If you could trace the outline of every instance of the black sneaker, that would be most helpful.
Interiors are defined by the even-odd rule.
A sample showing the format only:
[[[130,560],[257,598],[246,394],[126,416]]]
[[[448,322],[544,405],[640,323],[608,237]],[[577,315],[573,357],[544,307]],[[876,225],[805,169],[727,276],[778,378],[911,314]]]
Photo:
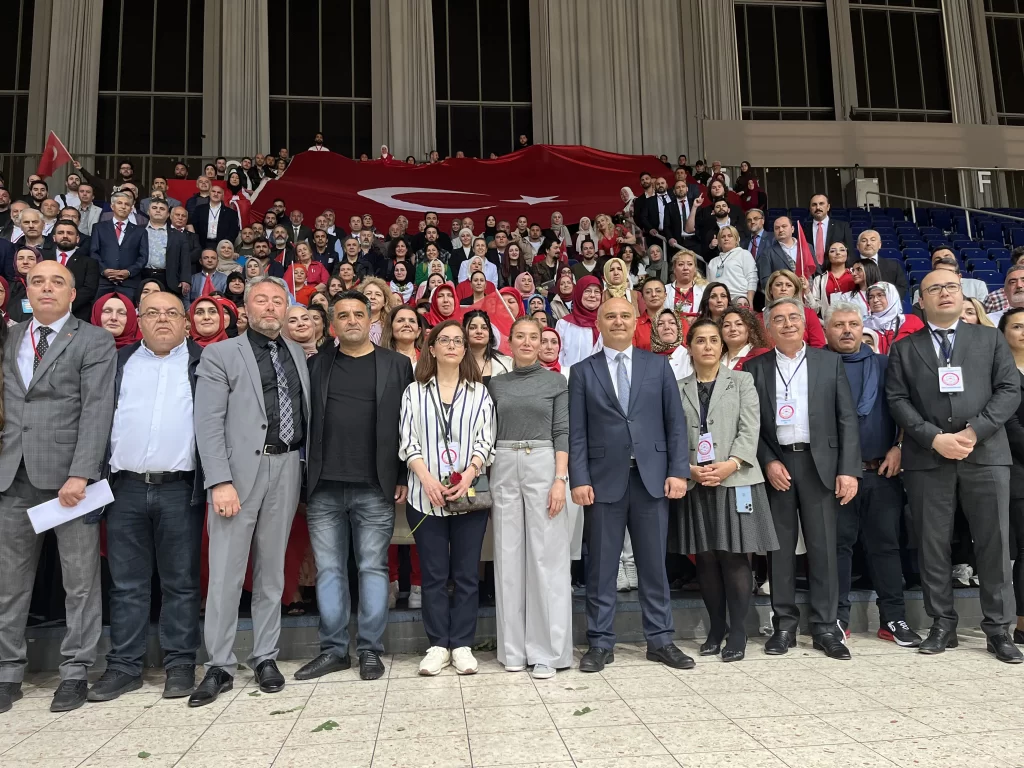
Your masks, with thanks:
[[[13,702],[20,700],[23,697],[22,686],[20,682],[0,682],[0,713],[8,712],[12,707]]]
[[[88,681],[84,679],[68,679],[62,681],[58,687],[52,699],[50,707],[50,712],[63,712],[75,710],[86,703],[88,691]]]
[[[877,636],[881,639],[893,642],[901,647],[914,648],[918,647],[922,643],[922,638],[910,628],[906,621],[901,620],[890,622],[878,629]]]
[[[164,698],[182,698],[191,695],[196,686],[195,679],[195,665],[178,665],[167,669],[165,685],[162,696]]]
[[[122,671],[111,669],[107,669],[88,692],[88,700],[95,702],[112,701],[127,692],[140,689],[143,684],[142,675],[134,676]]]
[[[373,680],[381,678],[385,671],[385,667],[381,658],[377,652],[370,650],[360,652],[359,658],[360,678],[364,680]]]

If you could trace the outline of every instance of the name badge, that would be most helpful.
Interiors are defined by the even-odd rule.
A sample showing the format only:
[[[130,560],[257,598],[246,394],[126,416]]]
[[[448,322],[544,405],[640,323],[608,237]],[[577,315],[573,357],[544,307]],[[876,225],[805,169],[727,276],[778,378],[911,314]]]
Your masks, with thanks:
[[[711,463],[715,461],[715,456],[711,432],[707,432],[700,435],[698,439],[697,458],[698,464]]]
[[[777,425],[790,425],[795,424],[797,412],[797,405],[795,401],[791,400],[782,400],[777,403],[776,421]]]
[[[943,366],[938,368],[940,393],[964,392],[964,387],[962,369],[960,366]]]
[[[27,298],[21,300],[22,311],[23,313],[32,314],[32,308],[29,300]]]

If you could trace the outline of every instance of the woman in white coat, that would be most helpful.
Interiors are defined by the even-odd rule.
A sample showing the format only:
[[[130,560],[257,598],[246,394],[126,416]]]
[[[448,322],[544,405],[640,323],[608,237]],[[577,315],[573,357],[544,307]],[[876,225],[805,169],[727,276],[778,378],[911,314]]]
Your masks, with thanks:
[[[589,275],[578,280],[573,293],[572,311],[557,322],[556,329],[562,341],[562,347],[559,358],[560,365],[565,369],[602,349],[597,323],[598,312],[602,299],[602,290],[601,281],[596,277]]]

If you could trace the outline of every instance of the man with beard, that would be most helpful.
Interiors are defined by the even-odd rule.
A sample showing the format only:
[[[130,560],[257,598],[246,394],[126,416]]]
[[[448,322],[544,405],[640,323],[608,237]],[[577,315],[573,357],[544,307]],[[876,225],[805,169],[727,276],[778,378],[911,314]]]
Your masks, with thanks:
[[[4,229],[11,223],[11,199],[9,191],[0,186],[0,236]]]
[[[273,228],[272,235],[272,239],[271,258],[279,263],[286,269],[295,260],[294,249],[288,238],[288,230],[282,225],[278,225]]]
[[[317,132],[314,137],[313,145],[309,147],[307,151],[322,152],[328,152],[329,150],[324,144],[324,138],[322,133]]]
[[[92,185],[97,195],[102,199],[108,199],[112,193],[119,190],[121,184],[134,181],[134,171],[132,163],[127,160],[122,161],[118,168],[118,175],[116,179],[106,179],[92,174],[83,168],[80,162],[73,160],[72,165],[81,173],[83,178]]]
[[[77,192],[82,180],[80,174],[71,171],[66,178],[66,192],[58,195],[55,198],[59,206],[63,208],[69,206],[77,208],[80,202]]]
[[[725,196],[714,199],[711,207],[702,207],[704,196],[702,195],[695,200],[685,227],[687,232],[695,232],[702,245],[702,253],[707,261],[718,255],[717,242],[717,236],[720,229],[730,225],[736,227],[740,234],[741,241],[747,235],[745,221],[741,210],[738,206],[730,205]]]
[[[269,242],[264,239],[259,239],[254,242],[254,247],[253,257],[260,263],[263,273],[270,276],[283,278],[284,274],[284,266],[278,261],[271,258],[271,247]]]
[[[254,252],[253,246],[256,239],[255,235],[251,226],[244,226],[235,242],[236,253],[241,257],[245,257],[252,256]]]
[[[48,187],[45,181],[36,178],[31,184],[29,190],[29,195],[24,199],[32,208],[39,210],[43,202],[48,196]]]
[[[188,166],[182,162],[177,162],[174,167],[174,179],[187,179],[189,171],[188,170]]]
[[[685,231],[684,224],[688,219],[695,200],[700,194],[699,188],[695,185],[691,188],[685,180],[678,180],[673,187],[671,203],[666,210],[665,217],[666,225],[664,235],[668,241],[669,245],[682,247],[683,238],[688,238],[694,236]]]
[[[55,224],[53,236],[54,251],[44,254],[44,259],[54,259],[69,270],[74,277],[75,297],[71,306],[71,313],[82,320],[89,322],[93,302],[97,295],[99,280],[99,265],[80,244],[79,231],[72,220],[61,219]]]
[[[21,227],[23,234],[21,238],[13,243],[17,247],[24,245],[31,245],[43,251],[45,255],[48,251],[52,252],[52,240],[43,234],[44,223],[41,213],[31,208],[27,208],[21,215]]]

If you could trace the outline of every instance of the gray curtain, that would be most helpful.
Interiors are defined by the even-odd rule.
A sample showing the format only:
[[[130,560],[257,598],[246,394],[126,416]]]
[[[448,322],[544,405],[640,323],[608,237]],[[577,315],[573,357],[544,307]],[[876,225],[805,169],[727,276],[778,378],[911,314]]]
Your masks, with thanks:
[[[979,85],[978,66],[976,59],[976,43],[973,31],[973,17],[970,0],[942,0],[943,24],[946,41],[950,86],[950,97],[955,123],[984,123]],[[984,63],[988,66],[987,56]]]
[[[269,51],[264,42],[268,37],[268,0],[206,0],[207,40],[204,56],[204,85],[213,77],[213,89],[219,94],[220,110],[216,109],[216,102],[207,91],[204,100],[204,131],[207,137],[215,136],[215,144],[210,149],[204,140],[204,152],[235,158],[266,151],[270,146],[269,107]],[[207,101],[213,101],[213,110],[207,108]],[[215,125],[209,125],[208,116]]]
[[[719,120],[741,120],[738,60],[735,55],[736,45],[735,7],[733,0],[700,0],[701,39],[704,43],[703,72],[704,115],[706,119]]]
[[[371,5],[372,132],[374,139],[374,156],[378,154],[380,144],[386,144],[394,155],[401,160],[410,154],[423,161],[429,151],[436,148],[435,92],[431,3],[424,0],[379,0]]]

